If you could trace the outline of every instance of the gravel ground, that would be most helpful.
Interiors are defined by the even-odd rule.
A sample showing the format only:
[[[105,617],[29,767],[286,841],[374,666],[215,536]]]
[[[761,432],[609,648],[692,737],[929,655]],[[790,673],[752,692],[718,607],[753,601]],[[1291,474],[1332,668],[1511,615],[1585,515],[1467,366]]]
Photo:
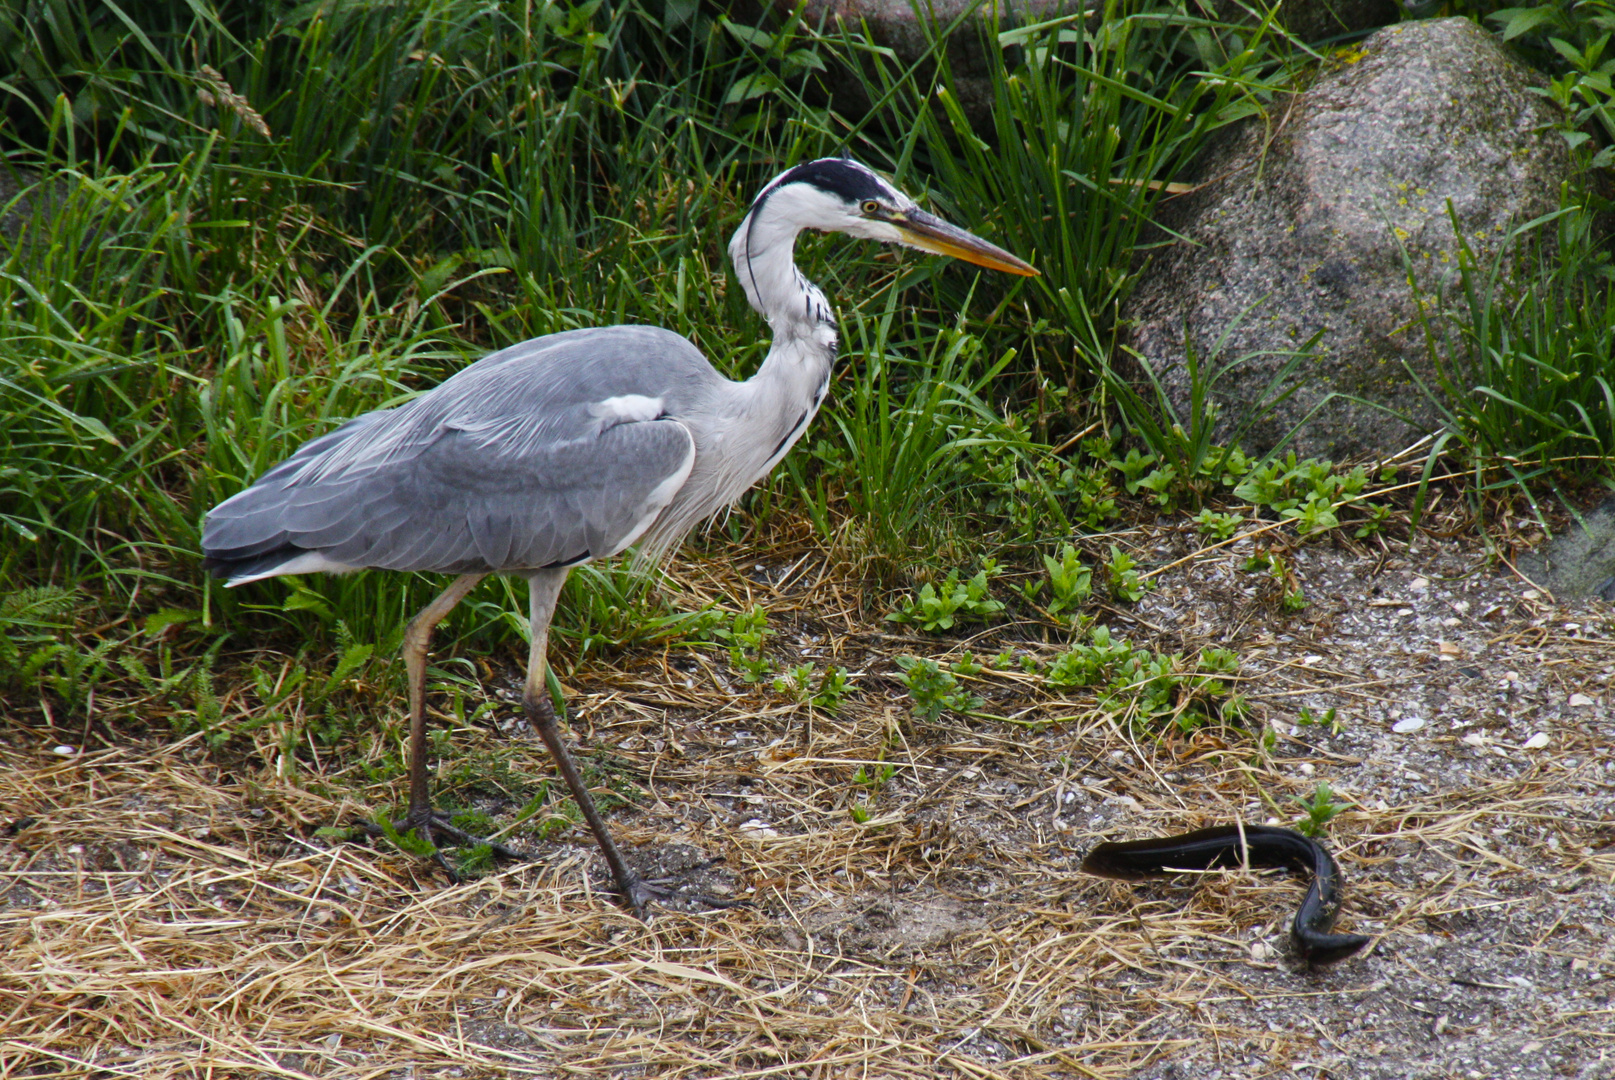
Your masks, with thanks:
[[[1248,630],[1241,647],[1254,698],[1270,706],[1269,723],[1296,740],[1279,742],[1270,769],[1303,782],[1322,777],[1360,807],[1342,833],[1355,931],[1383,935],[1368,956],[1310,976],[1237,961],[1220,969],[1232,985],[1165,1028],[1184,1033],[1207,1024],[1240,1031],[1236,1044],[1198,1042],[1138,1074],[1159,1077],[1246,1076],[1268,1071],[1264,1032],[1317,1036],[1307,1061],[1317,1074],[1359,1077],[1615,1076],[1614,955],[1608,937],[1615,918],[1615,785],[1610,680],[1615,658],[1610,605],[1596,599],[1562,607],[1514,575],[1494,573],[1473,546],[1449,541],[1378,559],[1318,546],[1295,551],[1292,565],[1310,604],[1303,615],[1280,628]],[[1140,615],[1179,625],[1192,620],[1213,639],[1240,602],[1239,575],[1225,564],[1166,586],[1141,606]],[[1302,706],[1317,714],[1336,708],[1337,731],[1293,722]]]
[[[968,637],[923,637],[860,620],[854,584],[838,586],[820,554],[679,563],[680,604],[760,602],[771,611],[777,665],[833,660],[855,672],[857,691],[836,715],[737,679],[721,649],[628,652],[566,678],[582,756],[641,793],[610,816],[635,860],[683,873],[694,888],[749,897],[754,906],[724,913],[667,910],[645,926],[613,906],[584,831],[516,832],[536,859],[453,889],[401,854],[331,840],[315,830],[398,796],[398,779],[354,780],[360,766],[332,754],[293,783],[278,774],[274,741],[229,751],[109,727],[64,761],[52,747],[81,737],[23,709],[0,724],[0,898],[0,1076],[799,1076],[803,1077],[1615,1077],[1615,785],[1610,691],[1615,621],[1603,600],[1563,605],[1487,560],[1464,536],[1401,547],[1311,544],[1280,552],[1307,605],[1285,614],[1274,577],[1242,570],[1257,540],[1201,553],[1191,532],[1170,528],[1112,536],[1153,566],[1191,555],[1138,604],[1093,611],[1117,635],[1159,651],[1236,650],[1248,724],[1150,735],[1020,670],[976,676],[982,714],[917,721],[892,665],[897,655],[1058,655],[1045,626],[1015,620]],[[1344,807],[1325,832],[1348,883],[1338,929],[1375,937],[1365,954],[1314,972],[1294,963],[1286,936],[1302,885],[1284,875],[1219,872],[1137,884],[1089,878],[1076,869],[1095,841],[1165,834],[1237,820],[1291,824],[1320,780]],[[465,790],[468,776],[545,776],[550,767],[508,703],[520,676],[497,661],[483,668],[494,715],[454,731],[438,784]],[[483,784],[477,797],[502,821],[523,801]]]

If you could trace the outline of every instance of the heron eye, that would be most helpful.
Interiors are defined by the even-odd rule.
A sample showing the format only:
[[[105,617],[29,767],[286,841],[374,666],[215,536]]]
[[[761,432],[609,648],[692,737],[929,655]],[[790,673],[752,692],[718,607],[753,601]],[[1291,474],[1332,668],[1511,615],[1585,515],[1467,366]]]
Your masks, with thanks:
[[[880,209],[880,205],[877,200],[870,199],[864,201],[861,206],[862,212],[866,215],[875,215]]]

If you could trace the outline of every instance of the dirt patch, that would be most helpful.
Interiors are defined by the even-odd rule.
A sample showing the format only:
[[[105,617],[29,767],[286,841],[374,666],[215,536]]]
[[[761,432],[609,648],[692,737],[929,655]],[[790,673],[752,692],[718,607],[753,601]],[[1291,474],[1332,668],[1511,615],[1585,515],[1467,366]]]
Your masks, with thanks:
[[[282,781],[267,767],[227,767],[197,741],[118,740],[53,753],[78,735],[8,720],[0,736],[0,940],[0,1076],[438,1076],[1497,1077],[1615,1077],[1615,785],[1609,676],[1615,672],[1615,617],[1599,599],[1563,606],[1488,562],[1474,542],[1458,537],[1404,550],[1309,545],[1287,554],[1307,607],[1285,615],[1266,576],[1243,572],[1250,543],[1213,551],[1165,573],[1141,604],[1098,613],[1115,634],[1160,651],[1235,648],[1251,725],[1153,737],[1019,669],[970,678],[995,716],[915,721],[893,665],[896,656],[1012,652],[1049,659],[1063,648],[1046,626],[1012,622],[974,639],[913,638],[868,625],[804,552],[742,576],[730,560],[680,564],[693,603],[708,595],[770,608],[779,664],[832,661],[855,671],[859,690],[836,716],[738,681],[719,651],[627,655],[570,677],[570,708],[582,755],[643,793],[610,817],[643,865],[690,877],[702,890],[746,897],[752,906],[728,911],[666,910],[644,925],[615,907],[585,831],[512,836],[537,858],[456,888],[406,856],[323,838],[315,829],[398,797],[395,788]],[[1292,823],[1320,780],[1346,805],[1326,834],[1347,881],[1339,929],[1376,936],[1365,956],[1304,973],[1288,957],[1287,925],[1305,886],[1282,875],[1223,873],[1135,885],[1088,878],[1075,869],[1092,843],[1235,821]],[[552,775],[538,743],[516,733],[514,707],[453,733],[450,763],[496,758],[525,775]],[[1157,566],[1195,551],[1197,538],[1171,529],[1114,538]],[[486,689],[498,701],[513,673],[499,672]]]

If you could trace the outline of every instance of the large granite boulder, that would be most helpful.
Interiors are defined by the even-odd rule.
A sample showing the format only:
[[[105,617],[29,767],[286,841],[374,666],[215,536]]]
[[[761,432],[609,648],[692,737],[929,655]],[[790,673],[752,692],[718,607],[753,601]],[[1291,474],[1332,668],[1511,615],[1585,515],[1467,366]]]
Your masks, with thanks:
[[[1331,62],[1305,92],[1222,138],[1196,166],[1198,190],[1170,204],[1161,221],[1184,239],[1154,254],[1124,309],[1131,346],[1163,381],[1180,412],[1187,409],[1191,391],[1185,363],[1185,332],[1204,361],[1226,333],[1217,362],[1260,353],[1224,375],[1213,389],[1223,439],[1253,410],[1287,355],[1322,329],[1321,352],[1299,368],[1300,389],[1251,430],[1246,443],[1264,450],[1289,433],[1331,392],[1353,395],[1398,410],[1403,418],[1336,397],[1305,425],[1292,444],[1299,453],[1342,457],[1361,452],[1395,452],[1435,426],[1436,418],[1407,371],[1432,375],[1407,267],[1428,295],[1454,276],[1458,244],[1448,206],[1469,245],[1486,264],[1505,244],[1513,226],[1555,209],[1572,165],[1553,104],[1528,91],[1536,78],[1474,22],[1451,18],[1387,26]]]
[[[991,27],[1013,28],[1092,8],[1075,0],[807,0],[802,19],[807,26],[834,29],[839,23],[857,31],[866,26],[872,43],[890,49],[905,69],[925,56],[936,29],[951,26],[964,16],[945,44],[949,67],[963,112],[980,134],[989,134],[995,46],[984,29]],[[1395,0],[1280,0],[1274,22],[1301,40],[1313,43],[1385,24],[1397,19]],[[832,101],[843,111],[855,116],[868,108],[859,81],[851,72],[830,70],[821,79]],[[1194,0],[1203,17],[1219,22],[1253,23],[1248,5],[1232,0]],[[767,0],[777,21],[793,15],[801,0]],[[736,18],[748,18],[751,0],[734,8]],[[932,78],[932,72],[921,69],[921,86]],[[1090,15],[1090,26],[1100,16]]]

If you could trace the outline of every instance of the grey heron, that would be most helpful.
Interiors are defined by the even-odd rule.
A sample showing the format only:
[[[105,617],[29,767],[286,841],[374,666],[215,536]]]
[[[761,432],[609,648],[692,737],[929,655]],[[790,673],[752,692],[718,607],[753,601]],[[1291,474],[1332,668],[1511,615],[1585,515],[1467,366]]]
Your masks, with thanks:
[[[311,441],[208,514],[202,541],[205,567],[234,586],[280,575],[377,569],[455,573],[454,581],[407,625],[402,648],[409,684],[409,809],[399,825],[428,841],[476,842],[431,808],[424,703],[427,648],[432,630],[486,574],[518,574],[529,583],[531,637],[523,710],[551,754],[604,854],[623,898],[638,913],[660,893],[626,864],[563,742],[545,679],[547,633],[559,593],[571,567],[617,554],[635,544],[656,558],[706,516],[731,504],[772,469],[802,434],[826,395],[837,350],[836,318],[830,303],[793,263],[794,239],[808,229],[904,245],[1019,275],[1038,274],[1027,262],[928,213],[880,175],[848,158],[826,158],[800,164],[776,176],[757,195],[728,246],[745,297],[774,331],[771,346],[757,373],[742,382],[725,378],[682,336],[650,326],[620,325],[551,334],[498,350],[403,405],[364,414]]]

